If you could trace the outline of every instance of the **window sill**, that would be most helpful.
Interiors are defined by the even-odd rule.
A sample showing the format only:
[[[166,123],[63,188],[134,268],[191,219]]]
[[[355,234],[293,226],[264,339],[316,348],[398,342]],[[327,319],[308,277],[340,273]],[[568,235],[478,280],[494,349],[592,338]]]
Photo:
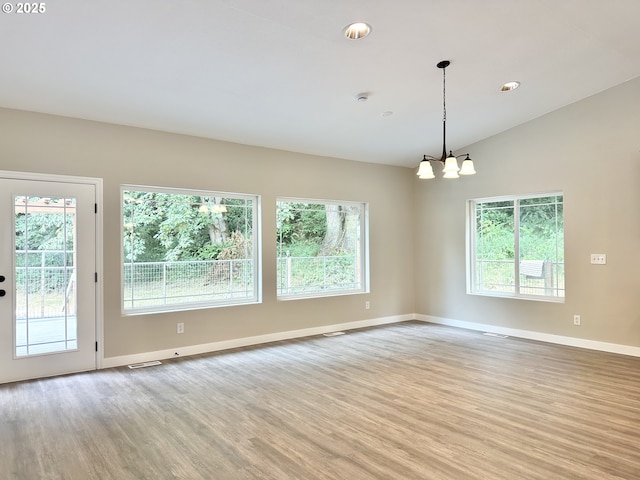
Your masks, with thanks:
[[[467,292],[468,296],[469,295],[484,297],[500,298],[532,301],[563,304],[565,302],[565,297],[538,296],[530,295],[524,295],[510,294],[506,292]]]

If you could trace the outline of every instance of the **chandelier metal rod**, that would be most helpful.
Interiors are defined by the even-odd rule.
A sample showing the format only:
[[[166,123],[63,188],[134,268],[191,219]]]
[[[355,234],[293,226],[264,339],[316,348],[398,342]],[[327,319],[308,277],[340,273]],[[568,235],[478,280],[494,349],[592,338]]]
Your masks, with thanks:
[[[447,119],[446,110],[446,67],[450,66],[450,61],[445,60],[438,63],[437,67],[442,69],[443,73],[443,116],[442,120],[443,126],[443,145],[441,157],[439,158],[429,155],[425,155],[426,159],[437,161],[445,163],[447,157],[454,157],[451,151],[447,155],[446,142],[446,123]],[[468,154],[464,154],[455,157],[463,156]]]
[[[442,156],[440,160],[445,163],[446,155],[446,95],[446,67],[451,63],[448,61],[443,61],[437,64],[437,68],[442,68],[443,74],[443,147]]]

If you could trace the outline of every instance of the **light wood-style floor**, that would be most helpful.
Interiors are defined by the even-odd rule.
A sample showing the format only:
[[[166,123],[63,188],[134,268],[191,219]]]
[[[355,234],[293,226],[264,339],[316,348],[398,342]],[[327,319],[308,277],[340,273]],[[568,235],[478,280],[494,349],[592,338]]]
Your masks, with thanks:
[[[0,478],[21,480],[194,479],[233,480],[237,479],[318,480],[402,479],[455,480],[475,479],[542,480],[569,479],[640,479],[640,359],[510,338],[487,337],[478,332],[413,322],[383,327],[361,330],[334,337],[318,337],[165,362],[160,366],[136,370],[122,368],[0,386]]]

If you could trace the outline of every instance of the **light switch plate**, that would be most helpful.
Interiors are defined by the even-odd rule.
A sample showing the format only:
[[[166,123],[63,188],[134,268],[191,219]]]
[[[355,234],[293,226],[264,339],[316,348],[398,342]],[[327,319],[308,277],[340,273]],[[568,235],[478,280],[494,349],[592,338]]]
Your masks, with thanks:
[[[606,254],[591,254],[591,264],[598,265],[605,265],[606,263]]]

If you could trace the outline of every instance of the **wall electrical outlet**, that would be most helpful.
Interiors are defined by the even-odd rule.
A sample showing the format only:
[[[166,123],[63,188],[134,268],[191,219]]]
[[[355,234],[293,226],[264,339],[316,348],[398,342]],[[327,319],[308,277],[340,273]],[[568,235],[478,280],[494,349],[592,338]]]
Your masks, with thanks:
[[[605,265],[606,263],[606,254],[591,254],[591,264],[601,265]]]
[[[365,309],[370,309],[370,303],[369,301],[365,301]]]
[[[579,315],[574,315],[573,320],[573,324],[577,326],[580,326],[581,324],[581,316]]]
[[[177,323],[177,327],[176,330],[177,334],[183,334],[184,332],[184,323],[180,322],[181,323]]]

